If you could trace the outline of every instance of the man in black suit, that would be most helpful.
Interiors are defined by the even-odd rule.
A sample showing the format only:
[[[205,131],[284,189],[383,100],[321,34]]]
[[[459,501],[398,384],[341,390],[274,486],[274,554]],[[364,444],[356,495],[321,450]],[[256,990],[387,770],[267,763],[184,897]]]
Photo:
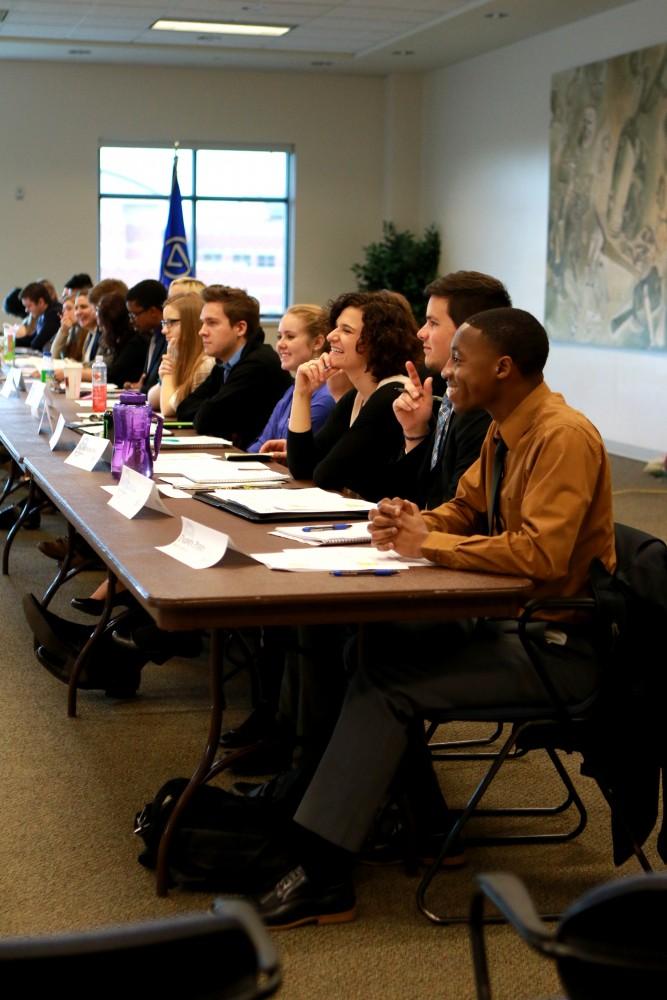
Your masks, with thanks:
[[[243,450],[258,436],[279,400],[290,384],[290,375],[282,370],[277,353],[271,346],[264,343],[264,333],[260,325],[259,302],[242,289],[213,284],[203,290],[202,326],[199,332],[205,353],[216,359],[217,363],[206,380],[179,404],[177,414],[178,421],[193,421],[198,433],[226,437]]]
[[[432,374],[422,382],[414,365],[406,363],[410,382],[394,404],[394,413],[404,432],[404,453],[396,463],[388,468],[381,492],[386,496],[406,496],[422,509],[432,509],[455,496],[459,478],[478,457],[490,420],[486,412],[479,410],[455,415],[446,396],[440,401],[433,394],[433,380],[441,373],[449,358],[451,344],[455,331],[469,316],[482,311],[511,305],[511,298],[501,281],[488,275],[473,271],[457,271],[436,279],[424,290],[429,297],[425,322],[418,335],[424,346],[425,365]]]

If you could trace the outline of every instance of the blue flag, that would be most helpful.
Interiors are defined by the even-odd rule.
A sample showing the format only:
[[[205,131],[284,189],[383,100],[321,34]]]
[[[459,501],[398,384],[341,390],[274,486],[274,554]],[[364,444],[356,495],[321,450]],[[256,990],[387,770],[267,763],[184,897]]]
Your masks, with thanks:
[[[177,175],[177,157],[174,157],[169,213],[165,234],[161,261],[160,280],[166,287],[176,278],[191,275],[191,268],[185,232],[180,191]]]

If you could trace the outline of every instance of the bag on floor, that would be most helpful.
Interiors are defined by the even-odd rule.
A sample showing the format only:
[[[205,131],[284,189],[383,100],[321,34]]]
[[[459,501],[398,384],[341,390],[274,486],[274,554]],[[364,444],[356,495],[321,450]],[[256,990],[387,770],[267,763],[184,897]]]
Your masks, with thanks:
[[[289,820],[285,810],[269,802],[258,801],[235,795],[213,786],[203,785],[198,788],[183,814],[171,841],[168,869],[171,883],[192,889],[247,893],[261,892],[271,887],[293,865],[289,843]],[[140,864],[149,869],[156,868],[159,841],[177,800],[188,783],[188,778],[175,778],[165,783],[151,802],[147,803],[135,818],[134,832],[143,840],[145,846],[138,858]]]

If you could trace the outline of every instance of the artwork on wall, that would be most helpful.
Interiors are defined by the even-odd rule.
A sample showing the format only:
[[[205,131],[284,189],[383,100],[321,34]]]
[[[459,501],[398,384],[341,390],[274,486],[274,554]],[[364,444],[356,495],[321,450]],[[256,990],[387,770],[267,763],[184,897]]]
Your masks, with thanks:
[[[667,43],[554,75],[551,96],[549,229],[547,263],[546,325],[553,340],[611,348],[667,351]]]

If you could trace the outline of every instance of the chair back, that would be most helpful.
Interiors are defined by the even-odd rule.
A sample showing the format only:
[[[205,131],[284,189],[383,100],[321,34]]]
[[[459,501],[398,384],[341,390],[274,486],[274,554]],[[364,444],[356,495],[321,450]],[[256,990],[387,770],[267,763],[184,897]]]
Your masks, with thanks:
[[[280,983],[279,966],[273,946],[256,913],[247,903],[231,901],[216,901],[216,912],[193,914],[163,920],[109,927],[89,931],[0,941],[0,974],[5,998],[37,996],[56,991],[71,1000],[120,1000],[178,1000],[255,1000],[275,993]]]
[[[570,1000],[586,1000],[611,996],[632,997],[648,1000],[667,997],[667,943],[665,933],[667,925],[667,874],[653,873],[625,878],[597,887],[584,895],[563,914],[555,938],[555,951],[559,976]]]

